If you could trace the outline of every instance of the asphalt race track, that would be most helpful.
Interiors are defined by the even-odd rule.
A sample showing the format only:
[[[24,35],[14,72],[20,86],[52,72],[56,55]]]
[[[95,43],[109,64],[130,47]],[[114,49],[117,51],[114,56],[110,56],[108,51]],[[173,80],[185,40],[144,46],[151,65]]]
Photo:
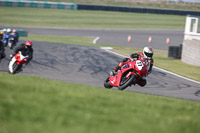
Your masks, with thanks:
[[[49,35],[76,36],[81,36],[90,37],[94,38],[99,37],[99,41],[98,39],[96,43],[99,44],[107,44],[119,46],[125,46],[129,47],[142,48],[145,46],[149,45],[153,47],[154,48],[164,50],[168,50],[169,45],[172,46],[178,46],[183,43],[184,34],[184,30],[134,30],[117,29],[119,30],[113,29],[78,29],[48,28],[36,28],[20,27],[16,27],[14,28],[26,30],[30,34],[45,35]],[[130,36],[131,34],[131,40],[133,40],[129,43],[127,42],[129,34]],[[166,39],[168,38],[170,39],[170,43],[168,46],[166,43]],[[152,41],[151,45],[148,42],[148,40],[151,35]]]
[[[26,66],[20,74],[27,75],[36,75],[42,77],[70,82],[95,86],[101,87],[103,89],[103,83],[109,71],[121,61],[122,57],[116,55],[108,52],[97,47],[93,47],[73,45],[59,44],[51,43],[33,42],[34,55],[33,59],[30,64]],[[152,73],[147,78],[148,83],[145,87],[141,87],[137,85],[128,88],[124,91],[132,91],[141,93],[145,93],[163,96],[172,97],[190,100],[196,101],[200,101],[200,84],[189,81],[155,69],[153,69]],[[2,60],[0,64],[0,72],[8,72],[8,67],[9,54],[13,52],[6,47],[6,52],[7,56],[6,59]]]

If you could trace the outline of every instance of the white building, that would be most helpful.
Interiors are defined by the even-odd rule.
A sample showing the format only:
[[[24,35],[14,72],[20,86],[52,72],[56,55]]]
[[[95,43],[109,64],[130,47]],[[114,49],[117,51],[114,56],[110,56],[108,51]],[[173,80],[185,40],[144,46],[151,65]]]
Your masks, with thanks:
[[[188,15],[186,18],[185,30],[185,34],[183,44],[182,55],[181,59],[183,62],[197,66],[200,66],[200,16],[192,16]]]

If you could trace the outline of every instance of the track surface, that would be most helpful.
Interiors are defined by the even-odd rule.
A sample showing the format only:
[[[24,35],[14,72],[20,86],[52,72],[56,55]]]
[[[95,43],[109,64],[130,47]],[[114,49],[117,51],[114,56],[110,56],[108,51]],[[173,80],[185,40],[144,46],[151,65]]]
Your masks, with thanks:
[[[72,29],[44,28],[33,28],[15,27],[18,29],[22,29],[27,30],[29,34],[49,35],[76,36],[83,36],[97,38],[95,37],[100,37],[100,39],[96,42],[99,44],[107,44],[121,46],[126,46],[130,47],[143,48],[144,46],[149,45],[153,47],[154,48],[164,50],[168,50],[169,45],[172,46],[178,46],[183,43],[184,34],[184,30],[126,30],[120,29],[122,30],[108,29]],[[128,43],[127,40],[129,35],[131,35],[132,39],[131,43]],[[152,43],[148,44],[148,39],[151,35],[152,39]],[[170,43],[168,46],[166,43],[166,39],[170,37]]]
[[[19,74],[28,75],[35,75],[52,79],[60,80],[70,82],[83,84],[101,87],[103,87],[103,83],[106,77],[108,72],[122,60],[122,57],[117,56],[111,53],[105,51],[97,47],[78,46],[72,45],[61,44],[49,43],[33,42],[34,44],[33,49],[34,47],[34,56],[32,62]],[[151,94],[184,99],[192,100],[196,101],[200,101],[200,89],[199,84],[188,81],[163,72],[153,69],[152,73],[147,78],[148,83],[145,87],[141,87],[137,85],[130,87],[125,91],[131,91]],[[8,57],[11,52],[7,47],[6,50],[7,58],[1,61],[0,67],[0,71],[7,72],[8,70],[7,66],[8,62]]]

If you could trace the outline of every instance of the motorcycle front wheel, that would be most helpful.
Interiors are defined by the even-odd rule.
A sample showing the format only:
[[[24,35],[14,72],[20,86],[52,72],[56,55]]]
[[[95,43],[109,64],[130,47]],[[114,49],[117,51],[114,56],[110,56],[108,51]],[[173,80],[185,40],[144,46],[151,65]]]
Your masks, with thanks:
[[[131,76],[130,74],[130,77],[123,79],[121,79],[120,84],[118,87],[119,90],[123,90],[127,88],[127,87],[131,85],[135,77],[136,76],[132,74]]]
[[[109,75],[108,77],[104,82],[104,87],[109,89],[113,87],[113,86],[110,85]]]
[[[21,69],[22,65],[18,65],[16,60],[15,63],[13,65],[13,72],[11,72],[9,73],[15,74]]]

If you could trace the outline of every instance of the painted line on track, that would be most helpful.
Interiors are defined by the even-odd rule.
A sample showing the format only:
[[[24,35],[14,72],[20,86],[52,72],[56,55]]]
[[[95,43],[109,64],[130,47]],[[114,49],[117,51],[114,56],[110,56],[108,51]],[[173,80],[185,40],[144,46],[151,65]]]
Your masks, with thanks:
[[[97,37],[93,40],[93,44],[97,44],[96,43],[100,38],[101,37]]]
[[[195,83],[200,84],[200,82],[195,80],[190,79],[180,75],[174,73],[163,69],[155,66],[153,68],[157,69],[158,70],[163,72],[168,73],[177,77],[190,81]],[[122,55],[118,53],[111,51],[109,51],[113,49],[111,47],[105,48],[106,47],[101,47],[101,49],[104,49],[106,51],[114,54],[121,57],[127,58],[127,56]]]

